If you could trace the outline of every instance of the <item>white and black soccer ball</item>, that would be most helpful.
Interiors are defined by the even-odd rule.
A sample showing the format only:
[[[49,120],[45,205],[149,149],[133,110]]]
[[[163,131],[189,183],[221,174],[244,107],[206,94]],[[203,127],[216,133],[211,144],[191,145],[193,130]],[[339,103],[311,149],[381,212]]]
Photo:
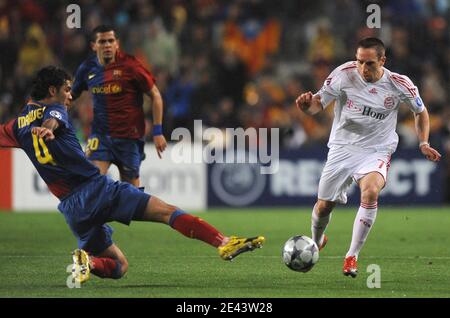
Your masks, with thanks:
[[[283,260],[287,267],[295,271],[303,272],[307,272],[311,270],[314,265],[318,262],[319,258],[319,250],[317,244],[310,238],[306,236],[301,235],[291,237],[287,240],[283,248],[282,255]]]

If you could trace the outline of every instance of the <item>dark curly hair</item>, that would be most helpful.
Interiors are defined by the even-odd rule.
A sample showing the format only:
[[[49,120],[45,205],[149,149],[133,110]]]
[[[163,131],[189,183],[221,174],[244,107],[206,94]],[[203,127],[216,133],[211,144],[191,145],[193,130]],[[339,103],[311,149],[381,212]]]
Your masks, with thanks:
[[[49,88],[52,86],[59,90],[66,82],[68,80],[70,81],[72,78],[66,71],[60,68],[53,66],[48,66],[39,70],[36,75],[32,82],[30,95],[32,99],[37,101],[45,98],[49,97]]]

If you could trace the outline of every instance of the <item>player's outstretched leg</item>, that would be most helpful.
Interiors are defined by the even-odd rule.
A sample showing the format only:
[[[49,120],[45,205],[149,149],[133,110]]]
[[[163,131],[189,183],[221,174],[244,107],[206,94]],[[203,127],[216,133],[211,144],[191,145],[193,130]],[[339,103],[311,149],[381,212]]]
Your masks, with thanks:
[[[243,253],[263,246],[265,239],[263,236],[252,237],[250,238],[233,236],[229,237],[225,236],[214,227],[202,219],[180,210],[175,207],[164,202],[156,197],[152,196],[149,201],[146,210],[143,215],[141,220],[146,221],[162,222],[167,224],[185,236],[191,238],[200,240],[217,248],[221,258],[225,260],[231,260]]]
[[[328,238],[324,233],[331,218],[331,213],[336,203],[330,201],[326,201],[318,199],[317,203],[315,204],[312,212],[311,221],[311,228],[312,238],[316,243],[319,247],[319,250],[322,250],[325,246],[327,244]]]
[[[319,247],[319,251],[321,251],[326,245],[328,241],[328,238],[324,233],[323,236],[321,244]]]
[[[86,251],[82,249],[77,249],[72,253],[73,259],[72,275],[74,282],[83,283],[90,279],[90,274],[103,278],[119,279],[125,274],[128,268],[128,263],[125,257],[119,248],[114,244],[113,244],[97,255],[91,255]]]
[[[90,256],[90,263],[91,273],[101,278],[106,278],[119,279],[124,276],[128,269],[128,262],[122,251],[118,247],[114,242],[113,244],[106,249],[100,253],[94,256]]]
[[[233,260],[237,256],[242,253],[253,250],[257,248],[261,248],[265,241],[265,238],[262,236],[253,237],[249,238],[242,237],[230,236],[227,243],[225,243],[218,247],[220,257],[225,260]]]

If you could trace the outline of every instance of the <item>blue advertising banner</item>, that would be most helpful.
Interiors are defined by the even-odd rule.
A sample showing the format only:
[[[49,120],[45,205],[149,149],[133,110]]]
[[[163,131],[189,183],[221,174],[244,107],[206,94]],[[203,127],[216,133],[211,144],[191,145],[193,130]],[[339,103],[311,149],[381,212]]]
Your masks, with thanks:
[[[319,179],[326,159],[327,149],[319,148],[306,148],[302,150],[288,151],[281,151],[278,171],[273,174],[261,174],[259,164],[236,164],[213,163],[208,165],[208,207],[228,206],[234,207],[257,206],[287,206],[312,205],[316,202]],[[439,204],[444,202],[444,168],[442,163],[434,163],[425,159],[417,149],[412,150],[399,150],[394,153],[388,173],[388,179],[386,187],[382,191],[380,201],[384,204]],[[348,204],[359,204],[359,189],[354,183],[348,193]]]

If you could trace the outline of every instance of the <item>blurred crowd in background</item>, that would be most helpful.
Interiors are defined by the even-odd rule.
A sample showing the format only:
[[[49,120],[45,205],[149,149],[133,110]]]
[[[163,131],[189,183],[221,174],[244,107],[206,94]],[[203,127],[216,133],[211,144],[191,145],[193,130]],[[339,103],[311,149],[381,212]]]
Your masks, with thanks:
[[[133,0],[121,1],[109,0],[57,1],[23,0],[0,0],[0,121],[3,122],[17,113],[26,101],[30,79],[40,67],[50,64],[59,64],[73,74],[81,62],[92,52],[89,43],[90,31],[99,24],[110,24],[117,28],[121,46],[124,51],[134,55],[152,71],[165,101],[164,131],[168,138],[175,127],[193,128],[193,119],[201,119],[206,127],[277,127],[281,129],[281,147],[292,148],[327,143],[333,114],[331,108],[315,117],[308,117],[295,109],[295,100],[300,92],[318,90],[330,72],[341,63],[354,59],[356,41],[364,37],[379,36],[387,46],[387,61],[385,66],[391,70],[409,76],[418,87],[431,116],[431,143],[450,156],[450,0],[394,0],[388,1],[328,0],[191,0]],[[77,102],[72,113],[80,140],[85,140],[89,133],[89,126],[92,116],[91,99],[86,95]],[[400,148],[417,148],[413,116],[405,106],[399,113]],[[81,9],[81,29],[70,29],[66,26],[67,6],[71,3],[78,3]],[[365,10],[371,2],[381,6],[381,29],[367,28],[366,21],[370,14]],[[149,132],[151,120],[149,101],[145,102],[149,115]]]

